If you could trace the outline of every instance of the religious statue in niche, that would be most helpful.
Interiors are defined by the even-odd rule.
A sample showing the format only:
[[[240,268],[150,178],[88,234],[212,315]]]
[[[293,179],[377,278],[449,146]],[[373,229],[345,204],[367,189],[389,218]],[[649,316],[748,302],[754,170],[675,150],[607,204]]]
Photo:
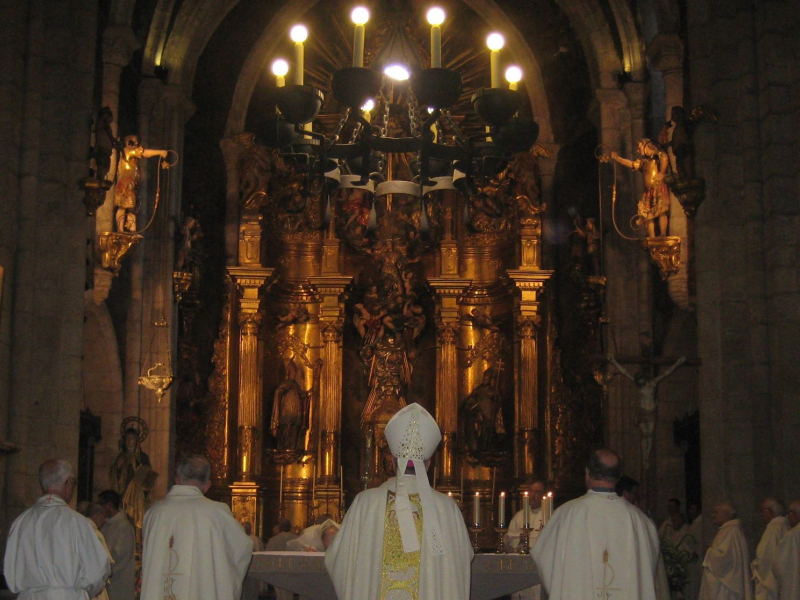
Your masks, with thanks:
[[[245,134],[240,139],[244,147],[239,157],[238,164],[240,203],[246,211],[260,212],[263,216],[267,230],[282,237],[303,237],[322,228],[324,215],[319,190],[313,189],[309,186],[310,178],[300,169],[290,164],[274,150],[255,143],[253,134]]]
[[[95,121],[94,134],[94,146],[92,147],[91,156],[94,163],[94,175],[98,180],[105,181],[110,170],[113,151],[121,149],[120,141],[114,136],[111,125],[114,120],[112,111],[107,105],[100,110]]]
[[[273,404],[270,425],[270,431],[276,441],[276,449],[283,450],[305,452],[305,435],[309,428],[310,405],[313,388],[305,391],[298,381],[298,369],[292,358],[286,365],[286,375],[284,380],[278,387],[273,396]]]
[[[611,159],[626,167],[643,173],[645,190],[638,203],[638,213],[640,220],[646,223],[647,235],[651,238],[656,237],[656,221],[658,221],[659,237],[667,236],[670,203],[669,192],[665,180],[669,166],[669,160],[668,155],[649,139],[643,138],[638,142],[637,150],[641,158],[631,160],[621,157],[614,151],[609,154]]]
[[[540,215],[546,208],[546,204],[541,202],[540,172],[538,156],[550,156],[540,144],[535,144],[530,150],[516,154],[507,167],[507,176],[511,181],[511,193],[516,201],[519,221],[522,226],[539,228],[541,220]]]
[[[199,222],[195,217],[189,216],[185,216],[179,228],[179,242],[177,245],[175,271],[193,272],[199,264],[199,257],[200,251],[198,243],[204,235]]]
[[[140,143],[138,135],[129,135],[124,138],[124,143],[118,163],[114,201],[116,206],[115,221],[118,233],[137,233],[137,215],[139,207],[138,190],[141,177],[139,161],[144,158],[159,157],[164,160],[168,155],[168,150],[145,149]],[[167,161],[159,160],[159,168],[166,169],[171,166]]]
[[[601,272],[600,257],[600,234],[594,218],[590,217],[584,221],[580,215],[576,215],[573,221],[574,228],[569,234],[571,269],[573,277],[580,280],[593,276],[599,276]]]
[[[462,433],[466,450],[471,456],[479,462],[486,462],[503,454],[503,447],[506,436],[506,430],[502,409],[502,397],[500,387],[500,375],[502,368],[502,361],[496,366],[490,366],[484,370],[481,381],[463,401],[460,408],[460,421],[463,429]]]
[[[152,469],[148,455],[141,450],[141,444],[148,435],[148,429],[146,423],[138,417],[128,417],[122,421],[120,429],[121,437],[119,443],[120,451],[110,468],[109,475],[110,487],[122,496],[122,505],[135,527],[141,529],[143,516],[146,510],[149,495],[154,486],[157,475]]]
[[[657,418],[657,412],[656,393],[658,384],[686,361],[686,357],[682,356],[662,373],[657,376],[648,378],[644,370],[632,375],[617,361],[613,355],[609,355],[608,360],[617,368],[620,373],[632,381],[639,390],[639,399],[638,422],[642,435],[641,448],[643,470],[646,474],[649,467],[649,459],[652,448],[654,434]]]
[[[362,188],[343,188],[337,191],[338,206],[337,211],[338,218],[336,224],[337,236],[355,250],[360,251],[367,249],[370,241],[368,235],[369,217],[372,204],[372,192]]]

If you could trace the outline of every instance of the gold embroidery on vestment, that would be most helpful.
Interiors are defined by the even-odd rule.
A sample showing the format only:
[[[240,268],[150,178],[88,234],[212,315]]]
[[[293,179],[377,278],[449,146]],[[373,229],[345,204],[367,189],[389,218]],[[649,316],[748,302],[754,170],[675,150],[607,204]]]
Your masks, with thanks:
[[[412,600],[419,600],[419,579],[421,552],[417,551],[408,553],[404,552],[400,530],[395,510],[395,496],[394,492],[388,492],[388,497],[385,516],[382,567],[382,576],[380,600],[386,600],[387,594],[392,593],[391,598],[402,597]],[[422,509],[419,494],[409,495],[418,540],[422,538]]]

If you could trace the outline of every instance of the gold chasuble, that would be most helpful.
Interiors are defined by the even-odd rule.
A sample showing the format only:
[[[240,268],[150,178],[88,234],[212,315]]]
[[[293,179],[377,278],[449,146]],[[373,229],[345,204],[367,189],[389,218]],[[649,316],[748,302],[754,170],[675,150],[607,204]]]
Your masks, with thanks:
[[[380,600],[419,600],[419,582],[421,551],[407,553],[404,550],[400,530],[395,509],[395,493],[389,491],[385,515],[385,530],[383,545],[381,591]],[[409,496],[418,538],[422,536],[422,509],[419,494],[413,494]]]

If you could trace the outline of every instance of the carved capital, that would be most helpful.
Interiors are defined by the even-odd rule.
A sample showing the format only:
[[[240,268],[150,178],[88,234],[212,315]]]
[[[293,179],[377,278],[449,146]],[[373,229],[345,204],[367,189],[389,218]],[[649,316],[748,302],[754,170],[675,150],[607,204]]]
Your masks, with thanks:
[[[522,339],[531,339],[535,337],[542,320],[540,315],[536,314],[531,316],[518,316],[516,320],[517,330],[518,336]]]
[[[648,59],[655,69],[665,73],[673,71],[681,71],[683,67],[684,48],[683,44],[678,36],[674,34],[669,34],[659,33],[653,39],[648,46],[646,52]]]
[[[451,345],[455,344],[458,336],[459,327],[459,323],[455,321],[451,322],[445,322],[441,320],[437,320],[437,342],[441,345]]]
[[[104,65],[116,66],[121,69],[127,66],[134,54],[141,46],[137,37],[131,27],[120,25],[113,25],[106,28],[103,37],[103,61]]]
[[[263,319],[263,316],[261,312],[243,312],[238,314],[241,335],[246,336],[254,336],[258,334],[258,331]]]
[[[324,322],[320,323],[320,327],[322,338],[325,343],[341,343],[342,338],[343,324],[340,320],[335,322]]]

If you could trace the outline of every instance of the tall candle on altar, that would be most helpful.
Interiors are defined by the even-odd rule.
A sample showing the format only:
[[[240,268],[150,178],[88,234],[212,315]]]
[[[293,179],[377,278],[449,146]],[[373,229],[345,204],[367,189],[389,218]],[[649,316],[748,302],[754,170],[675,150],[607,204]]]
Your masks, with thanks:
[[[363,67],[363,59],[365,39],[365,23],[369,20],[370,14],[367,8],[360,6],[353,9],[351,13],[351,19],[355,25],[353,57],[353,67]]]
[[[505,510],[506,496],[505,492],[500,492],[498,499],[498,528],[503,529],[505,525]]]
[[[433,7],[426,14],[428,22],[431,26],[431,68],[441,68],[441,26],[445,17],[445,13],[441,8]]]
[[[480,493],[476,492],[474,496],[473,511],[473,522],[476,527],[480,525]]]
[[[530,525],[530,514],[529,493],[524,491],[523,500],[523,527],[527,529]]]
[[[290,32],[290,37],[295,43],[295,68],[293,80],[295,85],[303,85],[304,81],[304,44],[308,35],[308,31],[306,27],[302,25],[295,25]]]
[[[505,41],[503,36],[498,33],[492,33],[487,38],[486,44],[490,50],[490,62],[491,84],[491,88],[500,88],[502,85],[501,79],[500,56],[499,52],[503,48]]]
[[[279,494],[279,506],[282,510],[283,502],[283,483],[284,469],[284,465],[281,465],[280,471]]]

